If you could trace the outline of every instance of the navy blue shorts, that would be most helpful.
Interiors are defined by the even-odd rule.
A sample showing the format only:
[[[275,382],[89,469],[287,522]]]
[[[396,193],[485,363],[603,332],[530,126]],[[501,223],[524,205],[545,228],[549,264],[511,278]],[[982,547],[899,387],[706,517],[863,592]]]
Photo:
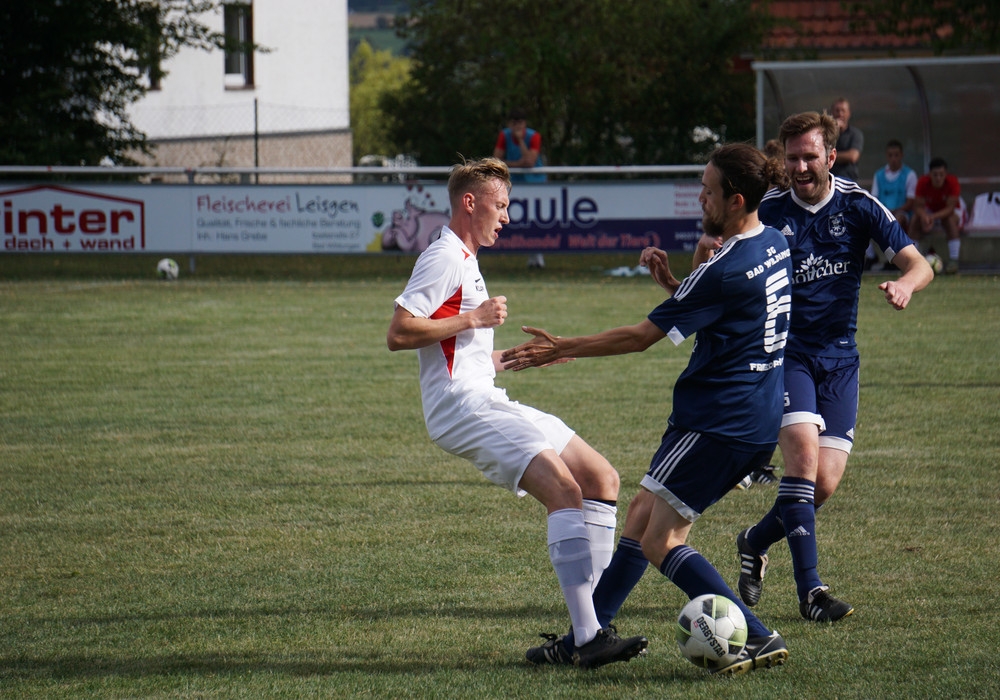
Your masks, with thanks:
[[[768,462],[775,448],[774,444],[759,449],[754,447],[740,448],[700,433],[670,427],[664,435],[660,446],[653,458],[649,470],[640,483],[643,487],[665,500],[683,517],[692,523],[710,506],[717,502],[755,468]]]
[[[820,446],[837,449],[850,453],[853,443],[858,409],[860,361],[858,357],[833,358],[786,352],[784,362],[785,401],[782,427],[800,423],[815,423],[820,429]]]

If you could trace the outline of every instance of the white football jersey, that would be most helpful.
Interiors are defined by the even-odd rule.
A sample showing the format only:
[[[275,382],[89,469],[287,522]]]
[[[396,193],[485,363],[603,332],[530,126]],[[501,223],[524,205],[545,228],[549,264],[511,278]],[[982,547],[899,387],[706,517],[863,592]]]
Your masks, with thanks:
[[[492,361],[494,329],[476,329],[464,331],[443,341],[419,349],[420,382],[424,417],[430,437],[434,440],[455,423],[462,414],[480,405],[494,390],[495,369]],[[411,276],[403,292],[394,302],[419,318],[443,318],[474,310],[489,297],[477,260],[452,230],[445,226],[439,239],[435,241],[418,257]]]

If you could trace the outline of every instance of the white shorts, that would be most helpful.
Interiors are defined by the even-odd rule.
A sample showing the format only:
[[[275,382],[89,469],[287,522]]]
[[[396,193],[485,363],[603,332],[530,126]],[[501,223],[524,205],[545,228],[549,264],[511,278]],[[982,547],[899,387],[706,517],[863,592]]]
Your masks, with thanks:
[[[575,433],[561,419],[533,408],[510,400],[502,389],[498,389],[476,409],[467,413],[435,440],[435,444],[450,453],[471,461],[484,476],[494,483],[509,489],[519,496],[527,494],[517,486],[532,459],[544,450],[549,449],[561,454]]]

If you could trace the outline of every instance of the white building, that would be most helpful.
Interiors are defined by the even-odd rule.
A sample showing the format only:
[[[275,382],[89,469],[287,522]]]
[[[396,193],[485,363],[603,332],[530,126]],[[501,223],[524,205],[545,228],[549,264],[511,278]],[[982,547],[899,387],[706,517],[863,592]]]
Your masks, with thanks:
[[[261,45],[265,52],[232,52],[186,49],[160,66],[167,73],[158,86],[130,108],[133,121],[155,147],[152,158],[143,158],[149,164],[164,166],[346,167],[352,165],[349,102],[348,12],[346,0],[224,0],[221,8],[200,17],[209,28]]]

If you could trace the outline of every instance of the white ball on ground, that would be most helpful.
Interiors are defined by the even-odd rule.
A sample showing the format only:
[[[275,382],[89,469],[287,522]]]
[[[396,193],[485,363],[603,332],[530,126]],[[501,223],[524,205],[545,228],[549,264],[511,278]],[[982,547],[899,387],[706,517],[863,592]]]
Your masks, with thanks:
[[[163,258],[157,264],[156,271],[159,279],[170,281],[176,280],[179,276],[179,266],[177,262],[170,258]]]

